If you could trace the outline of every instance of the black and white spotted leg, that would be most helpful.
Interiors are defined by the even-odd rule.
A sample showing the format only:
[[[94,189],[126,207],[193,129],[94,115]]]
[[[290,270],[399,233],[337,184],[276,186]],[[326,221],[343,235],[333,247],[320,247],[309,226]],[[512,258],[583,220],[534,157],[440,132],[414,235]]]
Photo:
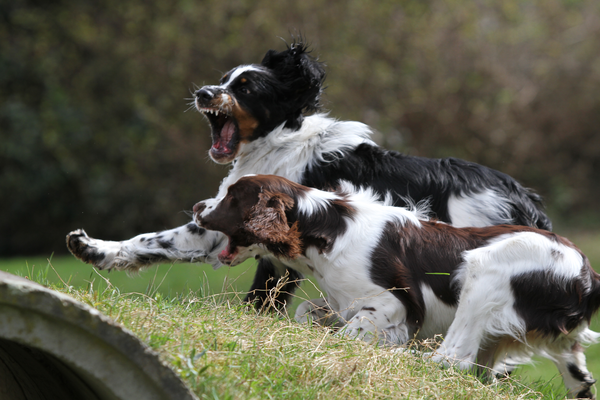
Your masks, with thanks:
[[[105,241],[89,237],[84,230],[80,229],[71,232],[66,236],[67,247],[75,257],[101,270],[117,270],[136,271],[142,268],[161,263],[188,263],[198,262],[212,264],[215,269],[223,265],[218,261],[217,256],[227,243],[227,237],[219,232],[209,231],[191,222],[186,225],[173,229],[159,232],[142,234],[128,240],[120,241]]]

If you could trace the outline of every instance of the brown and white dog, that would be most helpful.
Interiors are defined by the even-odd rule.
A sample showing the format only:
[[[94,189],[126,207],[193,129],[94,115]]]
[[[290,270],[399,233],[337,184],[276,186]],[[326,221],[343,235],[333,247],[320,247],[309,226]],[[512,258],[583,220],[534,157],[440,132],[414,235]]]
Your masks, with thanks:
[[[423,219],[418,211],[384,205],[373,192],[343,183],[334,193],[312,189],[274,175],[254,175],[243,177],[229,187],[225,196],[217,201],[199,202],[194,208],[196,223],[207,229],[223,232],[229,239],[228,246],[218,255],[222,263],[235,265],[249,257],[270,253],[296,266],[301,272],[314,275],[329,297],[302,303],[295,316],[300,321],[312,320],[321,323],[342,322],[342,334],[387,344],[402,344],[413,338],[429,338],[441,333],[445,340],[432,356],[434,360],[455,365],[465,369],[478,365],[488,367],[495,373],[507,373],[536,354],[553,359],[562,375],[570,396],[592,397],[591,387],[595,382],[586,367],[582,345],[596,343],[600,335],[588,329],[590,319],[600,304],[600,276],[592,269],[586,256],[568,240],[551,232],[529,227],[505,225],[481,228],[456,228],[447,224]]]

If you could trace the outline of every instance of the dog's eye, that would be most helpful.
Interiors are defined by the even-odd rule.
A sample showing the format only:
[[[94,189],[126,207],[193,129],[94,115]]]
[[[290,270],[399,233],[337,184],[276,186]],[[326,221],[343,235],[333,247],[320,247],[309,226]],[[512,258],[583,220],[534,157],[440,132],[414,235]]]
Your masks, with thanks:
[[[238,90],[243,94],[250,94],[250,90],[246,87],[242,87]]]

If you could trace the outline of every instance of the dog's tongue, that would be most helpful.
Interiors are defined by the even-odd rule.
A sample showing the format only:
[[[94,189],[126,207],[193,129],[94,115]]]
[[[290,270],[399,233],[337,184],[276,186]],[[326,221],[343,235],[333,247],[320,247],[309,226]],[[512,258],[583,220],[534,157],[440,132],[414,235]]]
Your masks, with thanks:
[[[237,253],[237,248],[236,246],[232,246],[231,240],[229,240],[229,242],[224,250],[222,250],[220,254],[219,253],[218,258],[222,263],[229,264],[231,263]]]
[[[229,119],[224,125],[221,131],[218,139],[214,142],[212,147],[217,150],[228,153],[232,151],[229,145],[233,136],[235,132],[235,127],[234,123]]]

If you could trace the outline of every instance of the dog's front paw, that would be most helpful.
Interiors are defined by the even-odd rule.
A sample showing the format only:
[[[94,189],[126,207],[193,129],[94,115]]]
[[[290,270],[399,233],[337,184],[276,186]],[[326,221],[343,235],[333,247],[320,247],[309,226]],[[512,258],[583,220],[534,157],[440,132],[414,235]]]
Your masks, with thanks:
[[[357,315],[352,318],[337,334],[353,339],[357,339],[362,340],[367,342],[371,342],[378,337],[377,332],[377,326],[370,320],[366,317]]]
[[[305,324],[309,324],[321,326],[340,327],[344,326],[343,318],[336,312],[330,306],[326,299],[322,298],[319,298],[305,301],[298,306],[295,315],[295,320],[300,323]]]
[[[83,229],[78,229],[71,232],[66,236],[66,243],[69,250],[74,256],[84,262],[92,265],[99,269],[111,269],[111,265],[118,251],[112,242],[104,242],[89,237]]]
[[[297,308],[295,314],[295,319],[298,323],[305,324],[309,325],[314,323],[317,324],[320,317],[317,311],[316,313],[314,302],[310,301],[303,301]]]
[[[475,367],[474,362],[470,360],[460,359],[436,351],[436,352],[423,353],[423,359],[439,364],[445,368],[449,368],[453,367],[462,370],[469,370]]]
[[[78,229],[69,233],[66,237],[66,243],[67,247],[72,254],[76,257],[86,262],[91,262],[84,259],[86,253],[87,245],[90,239],[86,232],[82,229]]]

